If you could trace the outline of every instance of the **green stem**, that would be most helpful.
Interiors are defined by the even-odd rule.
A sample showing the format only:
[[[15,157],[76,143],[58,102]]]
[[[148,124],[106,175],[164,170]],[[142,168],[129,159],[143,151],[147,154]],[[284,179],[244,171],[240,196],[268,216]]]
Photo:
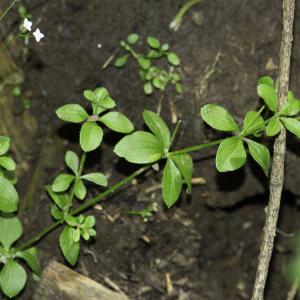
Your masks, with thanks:
[[[83,204],[76,209],[72,210],[69,214],[74,215],[78,214],[87,209],[94,206],[96,204],[106,198],[110,195],[115,192],[122,187],[127,184],[133,179],[141,174],[147,170],[151,167],[151,165],[147,165],[142,167],[124,179],[114,185],[104,192],[95,197],[88,200]],[[22,244],[17,248],[20,250],[24,250],[30,247],[34,244],[40,240],[63,223],[60,219],[59,221],[56,222],[47,227],[43,230],[35,235],[27,241]]]
[[[196,151],[201,150],[205,148],[211,147],[219,144],[226,139],[224,138],[225,139],[221,139],[210,142],[209,143],[201,144],[189,147],[181,149],[181,150],[174,151],[169,153],[169,156],[172,156],[180,154],[185,154],[187,153]]]
[[[178,12],[173,20],[169,25],[170,29],[178,30],[179,27],[182,21],[182,19],[186,12],[193,6],[201,2],[203,0],[190,0],[189,2],[188,0]]]
[[[14,5],[18,0],[14,0],[5,11],[0,17],[0,23],[2,20],[7,14]]]

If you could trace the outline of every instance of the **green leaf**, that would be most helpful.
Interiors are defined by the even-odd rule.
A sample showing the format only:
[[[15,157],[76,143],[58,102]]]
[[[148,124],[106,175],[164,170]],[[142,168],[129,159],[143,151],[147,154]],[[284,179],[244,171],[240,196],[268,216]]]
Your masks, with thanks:
[[[161,117],[157,114],[153,112],[148,110],[144,110],[143,113],[143,118],[146,124],[152,132],[160,142],[163,150],[166,154],[169,149],[171,141],[171,137],[169,129]]]
[[[96,89],[95,88],[94,94],[93,101],[99,102],[109,97],[109,93],[107,89],[103,87],[101,87]]]
[[[151,63],[150,59],[143,57],[139,57],[138,60],[138,62],[141,68],[145,70],[149,69],[151,64]]]
[[[6,153],[9,149],[10,145],[10,138],[5,136],[0,136],[0,155],[2,155]]]
[[[164,51],[168,51],[170,47],[169,44],[166,43],[162,45],[161,49]]]
[[[259,96],[263,99],[266,104],[271,111],[275,112],[277,108],[277,95],[274,87],[269,86],[271,85],[265,84],[259,84],[257,88],[257,92]]]
[[[187,191],[190,195],[191,194],[192,188],[191,179],[192,181],[193,166],[193,162],[192,157],[188,154],[180,154],[178,155],[172,156],[171,160],[172,159],[173,160],[180,171],[187,185]]]
[[[84,96],[87,100],[92,101],[94,100],[95,96],[93,91],[89,90],[85,90],[84,92]]]
[[[101,186],[107,186],[108,183],[107,180],[106,176],[104,174],[97,172],[93,173],[92,173],[81,176],[81,179],[83,179],[94,183]]]
[[[179,95],[180,94],[184,91],[183,90],[182,84],[181,84],[177,82],[175,85],[176,91]]]
[[[300,121],[294,118],[287,118],[281,117],[280,119],[285,127],[286,127],[286,129],[295,135],[299,138],[300,138]]]
[[[153,86],[158,89],[162,91],[166,88],[165,87],[166,82],[164,81],[159,77],[155,77],[152,81]]]
[[[266,132],[267,136],[273,136],[279,133],[281,129],[281,123],[278,118],[277,116],[273,116],[269,121],[266,128]]]
[[[87,122],[82,125],[80,132],[80,143],[81,147],[85,152],[89,152],[94,150],[98,147],[99,147],[102,141],[103,135],[103,131],[101,127],[94,122]]]
[[[272,78],[269,76],[264,76],[258,79],[258,85],[263,84],[265,84],[273,88],[275,88],[274,82]]]
[[[247,132],[248,133],[252,133],[256,131],[265,127],[264,121],[263,117],[257,112],[255,111],[248,111],[244,119],[243,126],[243,131]]]
[[[76,153],[72,151],[67,151],[65,157],[65,161],[67,166],[72,170],[75,175],[77,175],[79,167],[79,159]]]
[[[17,257],[24,259],[27,264],[33,272],[39,275],[41,273],[41,269],[39,261],[38,252],[37,248],[33,247],[31,248],[30,248],[21,252],[22,251],[18,251],[16,254]]]
[[[9,157],[0,157],[0,166],[9,171],[14,171],[16,167],[16,165],[14,161]]]
[[[77,243],[80,241],[80,229],[78,228],[74,229],[73,230],[73,234],[72,232],[73,236],[72,237],[74,242]]]
[[[287,116],[293,116],[298,114],[300,110],[300,101],[295,98],[293,92],[289,91],[288,94],[288,100],[286,104],[284,106],[282,110],[282,113]]]
[[[131,121],[123,114],[119,112],[108,112],[103,116],[99,118],[99,120],[112,130],[117,132],[124,133],[129,133],[133,131],[134,127]]]
[[[128,60],[129,56],[127,53],[126,55],[124,55],[120,57],[115,61],[114,66],[120,68],[125,66]]]
[[[105,98],[100,101],[99,102],[100,105],[105,108],[108,109],[114,108],[116,105],[115,101],[111,98],[109,97],[107,97]]]
[[[56,110],[57,117],[64,121],[76,123],[80,123],[88,119],[88,115],[84,108],[78,104],[67,104],[63,106],[62,106]]]
[[[167,58],[169,63],[175,66],[178,66],[180,64],[180,60],[178,56],[175,53],[171,52],[169,54],[168,52]]]
[[[147,95],[151,95],[153,92],[153,87],[151,83],[152,82],[146,82],[148,83],[144,84],[144,93]]]
[[[52,187],[48,185],[45,188],[50,197],[57,206],[62,210],[65,208],[69,201],[69,197],[68,193],[55,193],[52,189]]]
[[[208,104],[203,107],[202,108],[200,113],[203,120],[209,125],[215,129],[222,131],[239,131],[239,128],[235,121],[231,115],[227,110],[220,106],[212,104]]]
[[[87,192],[84,184],[82,180],[77,180],[75,184],[75,194],[78,199],[83,200],[85,197]]]
[[[19,197],[17,192],[14,186],[6,178],[2,177],[0,177],[0,211],[7,213],[15,212],[17,210],[19,201]]]
[[[246,160],[246,153],[242,140],[238,137],[232,137],[225,139],[220,145],[217,152],[216,159],[216,166],[218,171],[221,172],[233,171],[240,168],[241,167],[245,164]]]
[[[20,238],[23,232],[22,224],[21,223],[18,217],[12,217],[6,218],[0,217],[0,229],[1,227],[0,234],[0,243],[2,244],[4,248],[8,250],[13,244],[16,241]]]
[[[163,152],[161,148],[161,145],[158,139],[152,134],[147,132],[141,131],[137,131],[130,135],[126,136],[118,142],[113,151],[120,157],[124,157],[127,161],[134,163],[141,164],[151,163],[159,160],[163,156]]]
[[[17,296],[21,291],[24,287],[26,283],[27,277],[26,273],[23,267],[16,262],[12,260],[9,260],[5,265],[1,271],[0,278],[0,282],[1,288],[4,294],[9,297],[11,298]]]
[[[254,160],[260,165],[264,172],[266,176],[268,176],[270,163],[270,156],[269,149],[265,146],[261,144],[251,140],[247,139],[246,141],[248,145],[249,149],[249,151]]]
[[[168,208],[169,208],[176,203],[180,195],[182,188],[182,176],[180,172],[173,161],[170,159],[168,159],[166,165],[164,169],[162,183],[162,193],[164,202]]]
[[[57,207],[56,205],[52,205],[51,208],[51,213],[52,217],[56,220],[60,220],[63,219],[64,215],[64,212]]]
[[[148,37],[147,40],[148,45],[152,48],[157,49],[161,48],[160,47],[160,43],[158,39],[153,37]]]
[[[73,241],[73,233],[74,229],[66,225],[60,237],[60,246],[63,254],[67,261],[73,266],[75,265],[78,259],[79,252],[80,248],[80,244]]]
[[[139,35],[135,33],[131,33],[133,34],[130,34],[127,38],[128,43],[132,45],[137,43],[139,39]]]
[[[85,221],[84,223],[84,227],[86,228],[90,228],[94,227],[94,226],[96,222],[95,217],[93,216],[88,216]]]
[[[67,190],[70,186],[73,181],[75,180],[75,176],[70,174],[59,174],[55,179],[52,185],[52,188],[53,192],[63,192]]]

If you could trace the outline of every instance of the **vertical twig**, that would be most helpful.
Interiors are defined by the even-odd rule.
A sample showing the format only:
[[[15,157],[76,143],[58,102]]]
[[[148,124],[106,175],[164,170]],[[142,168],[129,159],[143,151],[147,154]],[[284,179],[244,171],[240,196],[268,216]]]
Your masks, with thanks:
[[[270,190],[269,203],[267,208],[265,225],[263,231],[263,237],[258,262],[258,267],[252,296],[252,300],[263,300],[266,281],[270,262],[273,250],[275,236],[282,191],[284,179],[284,164],[286,148],[286,130],[282,127],[281,132],[274,142],[274,151],[270,183]],[[295,0],[283,0],[283,27],[280,54],[280,63],[278,79],[278,110],[280,111],[286,101],[289,87],[290,64],[293,35],[293,27],[295,4]]]
[[[287,300],[294,300],[297,294],[297,293],[299,286],[299,282],[296,280],[293,284],[287,295]]]

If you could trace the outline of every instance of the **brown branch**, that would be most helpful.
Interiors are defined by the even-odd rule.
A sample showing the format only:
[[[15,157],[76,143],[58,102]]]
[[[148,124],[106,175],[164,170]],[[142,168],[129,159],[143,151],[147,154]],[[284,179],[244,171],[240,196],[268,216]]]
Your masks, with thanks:
[[[251,300],[263,300],[266,281],[270,262],[273,250],[274,242],[279,211],[284,178],[284,164],[286,148],[286,130],[282,127],[281,132],[274,142],[274,151],[270,183],[270,188],[269,203],[267,208],[265,225],[263,231],[263,237],[258,262],[258,267]],[[287,97],[289,85],[290,65],[293,34],[293,28],[295,4],[295,0],[283,0],[283,27],[280,54],[280,61],[278,81],[278,110],[280,111],[287,100]]]

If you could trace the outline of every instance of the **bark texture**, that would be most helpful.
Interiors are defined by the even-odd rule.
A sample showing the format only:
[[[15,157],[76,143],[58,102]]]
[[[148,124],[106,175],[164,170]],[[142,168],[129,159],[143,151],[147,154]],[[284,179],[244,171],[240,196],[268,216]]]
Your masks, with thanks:
[[[263,237],[258,262],[258,267],[252,296],[252,300],[263,300],[266,281],[267,279],[269,266],[272,255],[279,211],[284,180],[284,164],[286,149],[286,130],[282,127],[281,132],[275,141],[272,167],[270,182],[270,190],[269,203],[266,212],[266,219],[263,231]],[[293,33],[293,28],[295,4],[295,0],[283,0],[283,27],[280,54],[280,62],[278,80],[278,110],[280,111],[284,104],[286,104],[289,85],[290,67]]]

